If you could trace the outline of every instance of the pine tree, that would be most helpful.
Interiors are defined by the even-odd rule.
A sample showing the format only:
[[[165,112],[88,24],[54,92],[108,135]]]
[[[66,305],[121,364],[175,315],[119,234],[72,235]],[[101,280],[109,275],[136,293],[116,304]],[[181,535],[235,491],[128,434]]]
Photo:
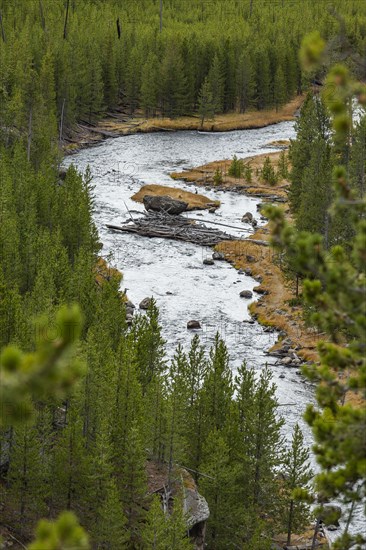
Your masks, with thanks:
[[[199,489],[208,501],[210,512],[206,542],[209,548],[213,550],[230,547],[235,537],[235,519],[237,519],[236,510],[240,505],[235,499],[235,494],[233,488],[235,481],[234,468],[230,461],[229,449],[222,432],[214,429],[209,435],[205,443],[203,452],[204,458],[200,467],[204,475],[200,478]]]
[[[275,74],[274,83],[274,101],[277,112],[278,108],[286,102],[286,87],[285,76],[282,67],[278,66]]]
[[[314,150],[314,142],[328,142],[330,134],[330,121],[324,104],[319,97],[312,96],[309,92],[301,109],[300,117],[295,124],[296,136],[296,140],[292,141],[289,150],[289,158],[292,166],[290,178],[291,184],[289,195],[290,203],[292,209],[296,214],[299,210],[301,205],[304,173]]]
[[[331,221],[329,212],[329,208],[332,200],[332,183],[330,153],[330,147],[322,140],[314,141],[309,157],[307,166],[302,175],[302,189],[300,199],[299,209],[296,218],[296,225],[299,230],[312,231],[323,234],[327,248],[330,240],[330,229]]]
[[[167,549],[167,525],[168,519],[165,515],[162,508],[160,498],[158,495],[154,495],[151,502],[148,513],[146,515],[146,520],[141,533],[141,537],[142,547],[148,550],[163,550]]]
[[[127,547],[130,538],[130,534],[126,529],[127,520],[124,514],[121,500],[119,496],[115,481],[111,478],[106,485],[106,495],[100,507],[98,515],[98,520],[95,528],[96,532],[95,539],[97,543],[97,548],[109,550],[118,550]]]
[[[195,480],[198,481],[198,471],[200,467],[202,456],[203,437],[205,430],[204,399],[202,389],[207,372],[207,362],[204,349],[200,342],[198,334],[192,340],[190,349],[188,355],[188,361],[187,370],[185,377],[188,387],[189,402],[187,407],[185,432],[186,442],[186,452],[189,467],[195,470],[194,475]]]
[[[291,536],[293,532],[302,532],[309,521],[309,507],[304,501],[295,500],[295,494],[296,490],[301,490],[301,494],[308,489],[308,485],[313,476],[309,462],[309,449],[305,447],[303,435],[298,424],[296,424],[292,436],[291,446],[288,450],[283,460],[283,466],[285,501],[287,508],[284,515],[286,519],[284,523],[287,527],[287,545],[291,547]]]
[[[207,79],[209,83],[213,99],[213,105],[215,114],[223,111],[224,95],[224,77],[222,65],[221,61],[218,55],[216,54],[213,59],[208,75]]]
[[[77,417],[78,413],[77,409],[71,406],[67,414],[67,426],[63,429],[53,450],[52,457],[52,478],[53,476],[51,507],[52,511],[65,509],[70,510],[78,509],[78,514],[81,510],[86,514],[86,504],[91,495],[90,458],[87,453],[85,441],[83,437],[82,426],[81,420]]]
[[[202,397],[204,401],[204,413],[206,416],[205,431],[214,429],[221,430],[225,425],[233,393],[232,377],[231,370],[229,366],[229,357],[227,349],[224,342],[217,333],[215,337],[215,342],[210,352],[207,371],[203,385],[202,392]]]
[[[242,113],[246,112],[250,105],[253,98],[254,89],[253,70],[252,62],[250,57],[246,51],[240,57],[237,69],[237,92],[239,107],[239,112]]]
[[[360,104],[365,105],[365,87],[354,83],[345,67],[338,65],[332,68],[327,78],[327,88],[332,90],[332,96],[325,99],[333,117],[334,147],[338,163],[333,170],[335,193],[341,199],[334,202],[333,208],[349,215],[355,235],[350,245],[350,252],[342,245],[334,246],[329,253],[322,245],[320,236],[309,232],[300,236],[284,221],[283,213],[270,207],[267,212],[274,224],[273,233],[276,246],[286,248],[290,242],[302,240],[299,256],[305,278],[311,271],[311,277],[304,281],[305,301],[315,309],[310,319],[330,340],[318,343],[320,366],[306,369],[306,375],[319,382],[316,393],[318,407],[309,406],[305,417],[312,428],[316,443],[314,451],[322,470],[315,478],[315,488],[321,495],[321,500],[337,498],[346,502],[351,506],[347,522],[351,521],[355,504],[363,499],[363,469],[365,450],[365,442],[361,435],[365,429],[365,410],[345,402],[350,389],[358,391],[365,399],[365,377],[366,367],[364,349],[365,314],[361,304],[365,279],[364,270],[366,225],[363,216],[365,209],[364,201],[355,200],[347,175],[347,162],[343,154],[348,142],[352,122],[349,116],[348,106],[356,90]],[[301,59],[306,69],[315,69],[325,44],[316,33],[305,38],[301,50]],[[355,544],[364,545],[365,539],[361,533],[351,535],[348,531],[334,544],[334,548],[346,550]],[[348,346],[344,346],[345,341],[349,342]]]
[[[7,476],[9,483],[9,488],[6,495],[7,505],[16,511],[17,526],[22,535],[26,534],[28,529],[32,526],[33,522],[47,511],[46,498],[48,495],[48,470],[46,461],[46,468],[43,467],[44,457],[42,457],[42,452],[38,434],[35,425],[31,426],[24,425],[18,427],[13,434],[11,445],[11,451],[9,463],[9,471]]]
[[[140,101],[141,106],[144,110],[147,117],[154,117],[158,106],[159,71],[159,60],[155,53],[150,53],[143,67],[141,80]]]
[[[138,427],[135,422],[130,429],[128,434],[125,455],[118,458],[116,462],[116,468],[118,479],[118,486],[121,491],[121,496],[127,520],[127,528],[131,535],[131,541],[136,541],[136,534],[138,534],[141,528],[141,523],[145,517],[144,507],[147,491],[147,481],[145,467],[146,456],[139,431]]]
[[[168,453],[168,479],[170,484],[174,462],[184,462],[185,449],[186,443],[184,436],[185,426],[185,415],[189,400],[188,387],[187,381],[185,375],[187,371],[187,358],[183,351],[182,347],[178,345],[170,367],[169,380],[169,411],[168,438],[169,442]]]
[[[164,341],[161,335],[161,328],[159,324],[159,313],[154,300],[152,300],[147,311],[147,315],[138,318],[132,328],[132,333],[135,339],[137,366],[139,377],[143,390],[143,394],[145,394],[148,386],[154,379],[162,374],[165,368],[165,360]]]
[[[214,118],[215,112],[215,105],[214,98],[210,83],[207,76],[202,85],[198,98],[198,111],[201,121],[201,128],[202,128],[205,120]]]

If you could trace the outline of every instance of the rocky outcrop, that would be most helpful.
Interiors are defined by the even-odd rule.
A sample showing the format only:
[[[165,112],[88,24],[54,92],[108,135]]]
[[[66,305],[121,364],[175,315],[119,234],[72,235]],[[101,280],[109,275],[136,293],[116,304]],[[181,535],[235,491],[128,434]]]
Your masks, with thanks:
[[[194,546],[195,550],[204,550],[205,546],[206,523],[210,515],[210,511],[206,500],[197,490],[197,488],[185,488],[184,494],[185,492],[183,506],[187,519],[187,525],[191,539],[194,541]]]
[[[143,198],[143,202],[146,210],[149,211],[165,212],[172,215],[177,215],[187,210],[188,206],[188,203],[180,200],[173,199],[167,195],[158,196],[150,195],[145,195]]]

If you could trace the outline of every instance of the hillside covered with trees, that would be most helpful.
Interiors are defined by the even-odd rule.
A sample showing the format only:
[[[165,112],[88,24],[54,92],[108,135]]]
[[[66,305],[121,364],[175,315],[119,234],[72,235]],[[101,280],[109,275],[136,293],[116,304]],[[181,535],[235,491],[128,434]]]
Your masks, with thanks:
[[[178,346],[173,360],[168,362],[157,305],[152,301],[146,314],[135,315],[131,326],[126,321],[126,297],[120,292],[121,275],[99,260],[101,245],[94,220],[94,191],[90,173],[81,176],[72,165],[65,174],[59,170],[62,153],[59,143],[77,121],[91,121],[116,108],[172,117],[197,114],[204,105],[212,114],[280,106],[308,87],[308,83],[323,77],[334,60],[343,57],[352,73],[342,67],[330,73],[331,99],[308,96],[297,124],[297,140],[291,144],[291,202],[296,226],[288,227],[280,211],[270,208],[267,213],[274,225],[274,243],[288,261],[288,269],[302,279],[312,321],[335,342],[321,346],[321,367],[308,370],[308,376],[319,382],[317,397],[322,411],[310,407],[306,414],[316,439],[315,453],[322,469],[316,487],[321,505],[334,496],[352,504],[361,502],[365,497],[364,410],[343,403],[349,389],[365,394],[364,332],[365,244],[364,195],[366,160],[365,118],[352,128],[348,109],[355,97],[365,105],[365,88],[354,82],[365,78],[366,3],[335,0],[333,13],[316,1],[194,0],[0,0],[0,376],[0,526],[33,550],[126,549],[184,550],[192,547],[183,513],[184,487],[181,470],[187,469],[210,508],[206,539],[209,550],[236,548],[263,550],[272,548],[274,534],[299,532],[309,524],[311,503],[309,453],[297,424],[290,443],[284,441],[281,430],[283,424],[270,371],[264,367],[259,376],[244,363],[234,377],[230,367],[229,352],[219,334],[208,354],[195,336],[188,351]],[[148,482],[149,466],[165,472],[169,486],[177,485],[174,509],[165,514]],[[318,64],[321,48],[315,37],[303,47],[302,64],[298,54],[304,35],[317,29],[330,46],[323,51],[322,65]],[[338,549],[350,549],[355,540],[346,532]],[[364,549],[365,540],[359,535],[356,548]],[[31,545],[40,518],[36,541]],[[347,377],[336,376],[345,369]]]

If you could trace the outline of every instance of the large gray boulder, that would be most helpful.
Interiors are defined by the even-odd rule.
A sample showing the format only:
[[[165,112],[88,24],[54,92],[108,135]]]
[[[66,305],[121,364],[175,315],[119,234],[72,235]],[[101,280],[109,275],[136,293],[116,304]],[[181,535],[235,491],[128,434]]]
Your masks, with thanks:
[[[149,297],[145,297],[141,302],[140,301],[139,308],[143,310],[148,310],[151,304],[152,300],[153,299]]]
[[[187,210],[189,204],[180,200],[173,199],[166,195],[161,196],[147,195],[143,196],[143,202],[146,210],[149,211],[165,212],[173,215],[177,215]]]

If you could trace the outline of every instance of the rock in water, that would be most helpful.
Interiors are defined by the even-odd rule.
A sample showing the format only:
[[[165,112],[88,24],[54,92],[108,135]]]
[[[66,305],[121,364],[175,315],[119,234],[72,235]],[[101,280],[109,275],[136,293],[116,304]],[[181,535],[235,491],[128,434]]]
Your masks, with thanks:
[[[249,212],[248,212],[244,214],[241,221],[244,223],[249,223],[249,224],[253,222],[253,215]]]
[[[147,310],[151,304],[152,298],[148,297],[146,297],[140,302],[139,307],[139,308],[143,310]]]
[[[187,329],[201,329],[201,325],[199,321],[195,320],[189,320],[187,324]]]
[[[240,297],[249,299],[253,297],[253,293],[249,290],[244,290],[240,292]]]
[[[214,261],[212,258],[206,258],[203,260],[203,264],[206,265],[214,265],[215,262]]]
[[[212,255],[213,260],[217,260],[224,261],[225,259],[225,258],[224,254],[219,252],[215,251]]]
[[[153,210],[151,211],[165,212],[172,215],[177,215],[187,210],[188,206],[188,203],[179,200],[173,199],[167,195],[160,196],[148,195],[143,196],[143,202],[146,210],[148,211]]]

